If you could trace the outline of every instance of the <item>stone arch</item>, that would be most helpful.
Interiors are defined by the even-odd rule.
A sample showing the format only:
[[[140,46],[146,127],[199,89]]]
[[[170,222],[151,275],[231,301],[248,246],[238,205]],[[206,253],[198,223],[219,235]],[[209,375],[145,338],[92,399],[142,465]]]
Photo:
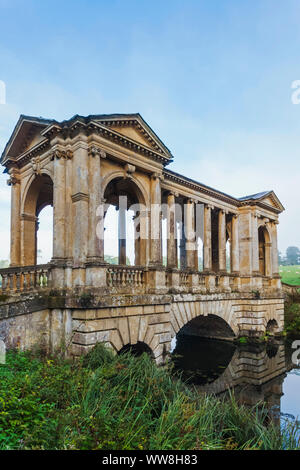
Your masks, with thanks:
[[[38,175],[34,175],[28,182],[26,189],[23,194],[21,217],[21,253],[22,265],[28,266],[37,264],[37,242],[38,216],[42,209],[49,205],[53,206],[53,181],[48,171]]]
[[[145,189],[137,177],[133,175],[131,175],[129,179],[135,184],[139,191],[140,197],[140,203],[146,205],[144,206],[149,207],[150,203],[149,195],[147,193]],[[124,170],[118,170],[107,174],[103,179],[102,186],[102,192],[101,197],[104,198],[104,196],[107,186],[114,180],[120,178],[120,179],[124,179]]]
[[[267,320],[266,329],[266,333],[268,333],[272,335],[277,335],[275,334],[279,332],[279,327],[277,322],[274,318]]]
[[[144,353],[148,354],[151,358],[154,358],[153,352],[149,345],[144,342],[138,341],[137,343],[133,344],[129,343],[123,346],[118,352],[119,355],[126,353],[129,353],[136,357],[140,356]]]
[[[266,276],[271,276],[272,270],[272,259],[271,246],[272,248],[271,236],[267,226],[262,224],[258,228],[258,243],[259,247],[258,251],[259,261],[259,271],[261,275]]]
[[[216,317],[224,321],[232,332],[231,338],[239,335],[239,330],[234,312],[234,309],[230,300],[225,300],[223,301],[207,301],[209,302],[201,301],[191,301],[173,302],[171,309],[171,336],[174,337],[186,325],[196,318],[209,317],[207,321],[211,320]]]
[[[114,206],[120,209],[119,202],[119,196],[126,196],[127,198],[125,202],[126,206],[118,212],[119,221],[124,228],[122,238],[118,234],[119,252],[119,264],[123,265],[126,264],[126,237],[125,230],[126,216],[125,212],[130,209],[133,209],[134,218],[133,222],[134,242],[134,252],[135,254],[134,265],[146,265],[147,261],[148,221],[148,212],[147,207],[148,201],[148,197],[143,187],[136,177],[132,177],[124,178],[124,172],[116,171],[104,177],[103,186],[103,198],[105,202],[105,217],[110,206]],[[140,234],[138,238],[136,232]]]
[[[53,183],[53,172],[46,168],[42,168],[41,174],[36,174],[34,173],[28,178],[22,191],[21,198],[21,213],[24,213],[24,208],[27,195],[30,188],[36,179],[37,178],[44,175],[49,177],[52,181]]]

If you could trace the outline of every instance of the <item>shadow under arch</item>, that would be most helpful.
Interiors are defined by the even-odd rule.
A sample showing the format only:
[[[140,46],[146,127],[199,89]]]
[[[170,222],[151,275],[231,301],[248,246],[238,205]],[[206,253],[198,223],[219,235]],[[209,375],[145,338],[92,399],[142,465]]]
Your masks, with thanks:
[[[229,340],[234,339],[236,335],[231,327],[224,319],[219,316],[212,314],[205,315],[207,316],[201,315],[196,317],[191,320],[182,327],[177,334],[178,336],[182,334],[195,336],[205,338],[221,339],[225,339]]]
[[[177,338],[176,347],[172,354],[172,361],[174,365],[174,369],[179,373],[183,381],[194,385],[203,386],[214,382],[226,372],[236,351],[236,347],[232,342],[219,340],[212,340],[208,338],[201,338],[194,336],[180,334]]]
[[[138,342],[135,344],[128,344],[124,345],[118,353],[118,355],[129,353],[135,357],[138,357],[145,353],[149,355],[152,358],[154,358],[152,349],[145,343],[143,342]]]
[[[264,225],[260,225],[258,229],[259,256],[259,271],[261,275],[266,276],[271,275],[271,245],[272,245],[271,241],[271,237],[268,228]]]
[[[53,206],[53,182],[50,176],[47,174],[42,173],[41,175],[36,175],[28,187],[24,197],[22,208],[22,237],[21,241],[22,263],[23,265],[28,266],[37,264],[37,241],[38,217],[41,211],[48,205]]]
[[[274,319],[270,319],[267,324],[266,327],[266,333],[273,335],[275,335],[279,330],[278,324],[276,320]]]

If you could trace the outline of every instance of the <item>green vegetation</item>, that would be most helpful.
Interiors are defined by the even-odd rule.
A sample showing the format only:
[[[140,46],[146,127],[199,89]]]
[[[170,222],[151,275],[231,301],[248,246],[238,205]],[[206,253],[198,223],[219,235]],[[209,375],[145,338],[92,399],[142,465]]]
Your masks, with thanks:
[[[300,303],[294,302],[294,298],[290,297],[289,298],[285,303],[285,331],[287,335],[299,337],[300,335]]]
[[[284,282],[288,284],[296,286],[300,285],[300,265],[296,265],[282,266],[283,265],[279,266],[279,272],[283,282]]]
[[[233,397],[223,402],[212,396],[201,396],[172,375],[169,368],[158,368],[146,354],[138,358],[129,355],[115,356],[102,345],[98,345],[88,356],[75,362],[69,362],[58,357],[50,359],[32,352],[8,352],[7,365],[0,365],[0,449],[174,449],[262,449],[299,448],[294,431],[280,435],[279,430],[272,425],[265,427],[265,412],[257,408],[250,409],[237,404]]]

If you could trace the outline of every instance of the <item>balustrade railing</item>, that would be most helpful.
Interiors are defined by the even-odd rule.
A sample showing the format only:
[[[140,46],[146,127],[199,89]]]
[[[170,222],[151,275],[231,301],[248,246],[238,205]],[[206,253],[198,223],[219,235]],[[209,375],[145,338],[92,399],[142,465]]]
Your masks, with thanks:
[[[42,265],[19,267],[13,267],[0,269],[0,294],[9,294],[27,292],[42,288],[53,287],[51,284],[51,274],[52,264]],[[146,268],[139,266],[132,266],[110,265],[106,267],[106,284],[108,287],[123,288],[129,287],[140,288],[146,288]],[[212,291],[222,292],[223,285],[218,274],[201,272],[195,273],[190,273],[185,270],[179,271],[179,283],[180,289],[184,292],[201,292],[203,293]],[[228,274],[228,283],[224,288],[224,292],[236,290],[235,280],[237,276]],[[262,287],[267,290],[270,286],[270,278],[262,278]],[[168,276],[166,288],[172,288],[172,280]]]
[[[187,287],[189,284],[189,273],[185,272],[186,271],[182,271],[179,276],[180,284],[181,287]]]
[[[35,266],[17,267],[13,267],[2,269],[0,269],[0,290],[1,294],[8,294],[29,291],[39,288],[44,288],[50,286],[51,278],[51,265],[37,265]]]
[[[112,265],[107,268],[107,285],[113,287],[124,287],[128,286],[135,287],[142,287],[145,282],[145,275],[144,268],[140,267],[121,266],[117,265]]]

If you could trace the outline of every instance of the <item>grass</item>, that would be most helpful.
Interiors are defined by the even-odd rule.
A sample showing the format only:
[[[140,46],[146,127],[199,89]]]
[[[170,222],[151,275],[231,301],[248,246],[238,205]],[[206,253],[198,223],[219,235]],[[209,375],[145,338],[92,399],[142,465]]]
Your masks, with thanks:
[[[300,265],[292,265],[290,266],[279,266],[279,273],[282,279],[282,281],[288,284],[296,286],[300,286]]]
[[[58,357],[48,358],[33,352],[8,352],[6,365],[0,365],[0,449],[81,449],[132,450],[242,449],[299,449],[299,444],[293,432],[280,433],[278,428],[271,424],[266,428],[266,411],[259,407],[249,408],[238,405],[233,396],[223,402],[213,396],[202,396],[175,377],[169,367],[160,368],[145,354],[138,358],[129,355],[115,356],[102,345],[98,345],[89,355],[75,362],[66,361]]]

